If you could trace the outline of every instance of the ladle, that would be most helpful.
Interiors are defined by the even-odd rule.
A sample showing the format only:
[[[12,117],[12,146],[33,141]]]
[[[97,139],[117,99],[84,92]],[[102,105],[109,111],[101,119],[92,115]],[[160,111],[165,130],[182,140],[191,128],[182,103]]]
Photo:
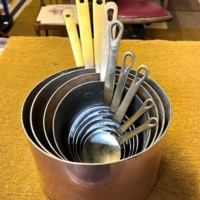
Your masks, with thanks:
[[[90,163],[109,163],[114,162],[120,160],[121,156],[121,145],[129,139],[133,137],[137,134],[147,129],[154,127],[158,124],[158,122],[157,118],[153,117],[152,117],[143,124],[132,131],[126,134],[119,137],[116,137],[109,133],[100,131],[93,134],[88,137],[84,142],[82,152],[83,150],[83,155],[85,162]]]

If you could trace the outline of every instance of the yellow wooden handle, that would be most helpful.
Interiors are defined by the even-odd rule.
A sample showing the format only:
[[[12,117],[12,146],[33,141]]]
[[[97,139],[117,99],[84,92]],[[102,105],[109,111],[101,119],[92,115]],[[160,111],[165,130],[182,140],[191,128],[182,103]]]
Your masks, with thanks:
[[[93,20],[94,38],[94,50],[95,64],[96,72],[99,73],[100,73],[101,64],[102,56],[101,57],[102,51],[103,33],[104,25],[104,16],[105,0],[102,0],[101,4],[98,3],[98,0],[93,0]]]
[[[89,10],[88,0],[84,0],[84,2],[80,2],[80,0],[76,0],[77,12],[78,16],[79,26],[81,41],[82,48],[84,61],[85,63],[85,68],[94,68],[94,60],[93,43],[91,29],[90,17]]]
[[[77,30],[76,25],[74,14],[74,12],[70,9],[65,9],[63,12],[64,19],[66,27],[70,41],[71,45],[75,60],[76,64],[76,66],[82,66],[86,65],[84,63],[83,54],[81,46],[80,41]]]

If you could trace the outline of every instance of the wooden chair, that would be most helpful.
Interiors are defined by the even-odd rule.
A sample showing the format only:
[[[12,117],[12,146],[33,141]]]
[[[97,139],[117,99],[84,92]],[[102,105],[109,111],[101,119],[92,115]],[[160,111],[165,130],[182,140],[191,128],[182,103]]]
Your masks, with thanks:
[[[145,31],[144,25],[148,25],[154,23],[160,22],[164,22],[168,21],[172,19],[172,15],[163,7],[165,6],[166,8],[167,1],[165,0],[163,6],[150,0],[119,0],[117,1],[118,9],[118,20],[119,20],[126,25],[127,24],[132,25],[133,29],[132,38],[139,39],[144,39]]]
[[[40,31],[43,30],[45,31],[45,35],[47,36],[49,35],[48,30],[65,30],[65,26],[63,17],[62,12],[63,10],[67,8],[72,8],[76,13],[76,6],[73,4],[69,4],[73,1],[69,0],[40,0],[40,6],[39,13],[38,13],[36,21],[34,23],[34,29],[36,33],[37,36],[40,36]]]

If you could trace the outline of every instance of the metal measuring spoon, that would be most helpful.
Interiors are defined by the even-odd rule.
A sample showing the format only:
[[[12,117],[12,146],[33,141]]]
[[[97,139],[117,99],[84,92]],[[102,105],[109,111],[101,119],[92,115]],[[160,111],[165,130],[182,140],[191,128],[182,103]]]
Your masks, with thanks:
[[[158,122],[157,118],[153,117],[152,117],[143,124],[132,131],[126,134],[119,137],[116,137],[111,134],[109,134],[106,132],[97,132],[89,136],[85,141],[83,147],[83,156],[85,161],[89,163],[109,163],[114,162],[120,160],[121,156],[121,146],[124,142],[133,137],[137,134],[145,130],[153,127],[157,125],[159,123]]]
[[[109,40],[110,47],[109,52],[109,56],[107,68],[105,80],[104,87],[104,103],[109,106],[110,106],[114,91],[115,77],[116,68],[117,60],[117,56],[119,45],[123,32],[124,28],[122,23],[120,21],[116,20],[115,20],[110,24],[109,29],[109,36],[110,42]],[[118,34],[116,38],[113,38],[113,30],[115,26],[117,26],[119,30]]]
[[[135,60],[135,56],[131,51],[130,53],[129,51],[125,53],[122,60],[122,64],[120,73],[116,89],[115,90],[114,96],[111,103],[110,111],[111,113],[115,113],[117,110],[120,104],[120,103],[124,89],[127,77]],[[129,56],[131,60],[126,68],[125,64],[126,66],[126,60]]]
[[[93,134],[100,132],[98,131],[102,132],[105,132],[109,134],[115,135],[117,137],[121,136],[116,132],[117,131],[113,128],[108,126],[100,126],[96,128],[91,130],[88,133],[87,131],[87,136],[86,138]],[[122,144],[121,149],[121,159],[125,158],[127,153],[128,154],[129,154],[131,149],[131,148],[128,147],[132,144],[128,143],[126,145],[124,144],[126,143]],[[82,162],[85,162],[82,152],[84,141],[81,145],[81,142],[78,150],[79,150],[78,152]]]
[[[119,107],[115,113],[113,117],[113,120],[119,123],[121,123],[122,120],[129,106],[131,101],[136,93],[139,87],[143,82],[145,80],[149,73],[149,69],[145,65],[141,65],[137,70],[133,81],[127,93],[124,98]],[[142,78],[138,80],[138,76],[141,70],[145,70],[145,73]]]
[[[117,128],[120,126],[115,122],[110,119],[95,119],[90,122],[86,124],[85,125],[78,133],[77,138],[76,136],[76,140],[73,144],[73,151],[75,154],[76,160],[80,162],[81,161],[81,157],[80,159],[78,152],[78,149],[80,146],[81,139],[84,135],[87,130],[89,131],[100,126],[107,126]]]
[[[137,111],[137,112],[132,115],[131,118],[130,118],[120,126],[120,127],[115,130],[113,131],[115,131],[115,135],[119,135],[117,136],[123,135],[128,128],[145,112],[152,108],[155,105],[152,99],[147,99]],[[87,133],[86,135],[85,133],[84,137],[88,137]],[[98,130],[99,132],[101,132],[103,131],[99,129]],[[95,130],[96,131],[97,131],[97,129]]]
[[[112,130],[112,131],[115,135],[119,137],[120,135],[120,133],[116,131],[120,128],[118,124],[118,126],[114,126],[114,123],[113,126],[99,126],[97,122],[97,125],[93,126],[92,125],[88,127],[84,134],[80,139],[81,139],[79,144],[76,146],[80,147],[81,150],[86,138],[94,132],[92,131],[102,131],[106,129]],[[124,158],[132,155],[132,153],[134,146],[134,140],[132,137],[131,139],[126,141],[124,144],[123,148],[125,148],[126,149],[122,155],[122,158]],[[128,132],[134,130],[135,128],[136,127],[132,124],[127,128],[128,130]],[[128,119],[126,115],[125,118],[128,122]],[[123,123],[126,123],[126,121],[123,121]],[[115,124],[117,123],[115,122],[114,122]],[[104,120],[103,118],[102,120]],[[84,160],[83,158],[82,160]]]

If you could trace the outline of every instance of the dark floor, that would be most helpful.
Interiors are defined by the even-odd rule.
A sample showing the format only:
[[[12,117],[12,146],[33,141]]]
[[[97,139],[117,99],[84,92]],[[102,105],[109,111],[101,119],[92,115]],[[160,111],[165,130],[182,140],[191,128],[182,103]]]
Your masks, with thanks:
[[[200,40],[200,3],[196,0],[169,0],[168,9],[173,16],[173,20],[167,23],[168,28],[166,29],[150,28],[146,29],[146,39],[155,39],[178,40]],[[39,6],[39,1],[35,0],[32,0],[31,4],[26,8],[16,20],[13,25],[13,26],[9,32],[9,36],[34,36],[35,34],[33,27],[34,20],[35,20],[38,12]],[[50,34],[57,36],[66,36],[66,32],[54,31]]]

